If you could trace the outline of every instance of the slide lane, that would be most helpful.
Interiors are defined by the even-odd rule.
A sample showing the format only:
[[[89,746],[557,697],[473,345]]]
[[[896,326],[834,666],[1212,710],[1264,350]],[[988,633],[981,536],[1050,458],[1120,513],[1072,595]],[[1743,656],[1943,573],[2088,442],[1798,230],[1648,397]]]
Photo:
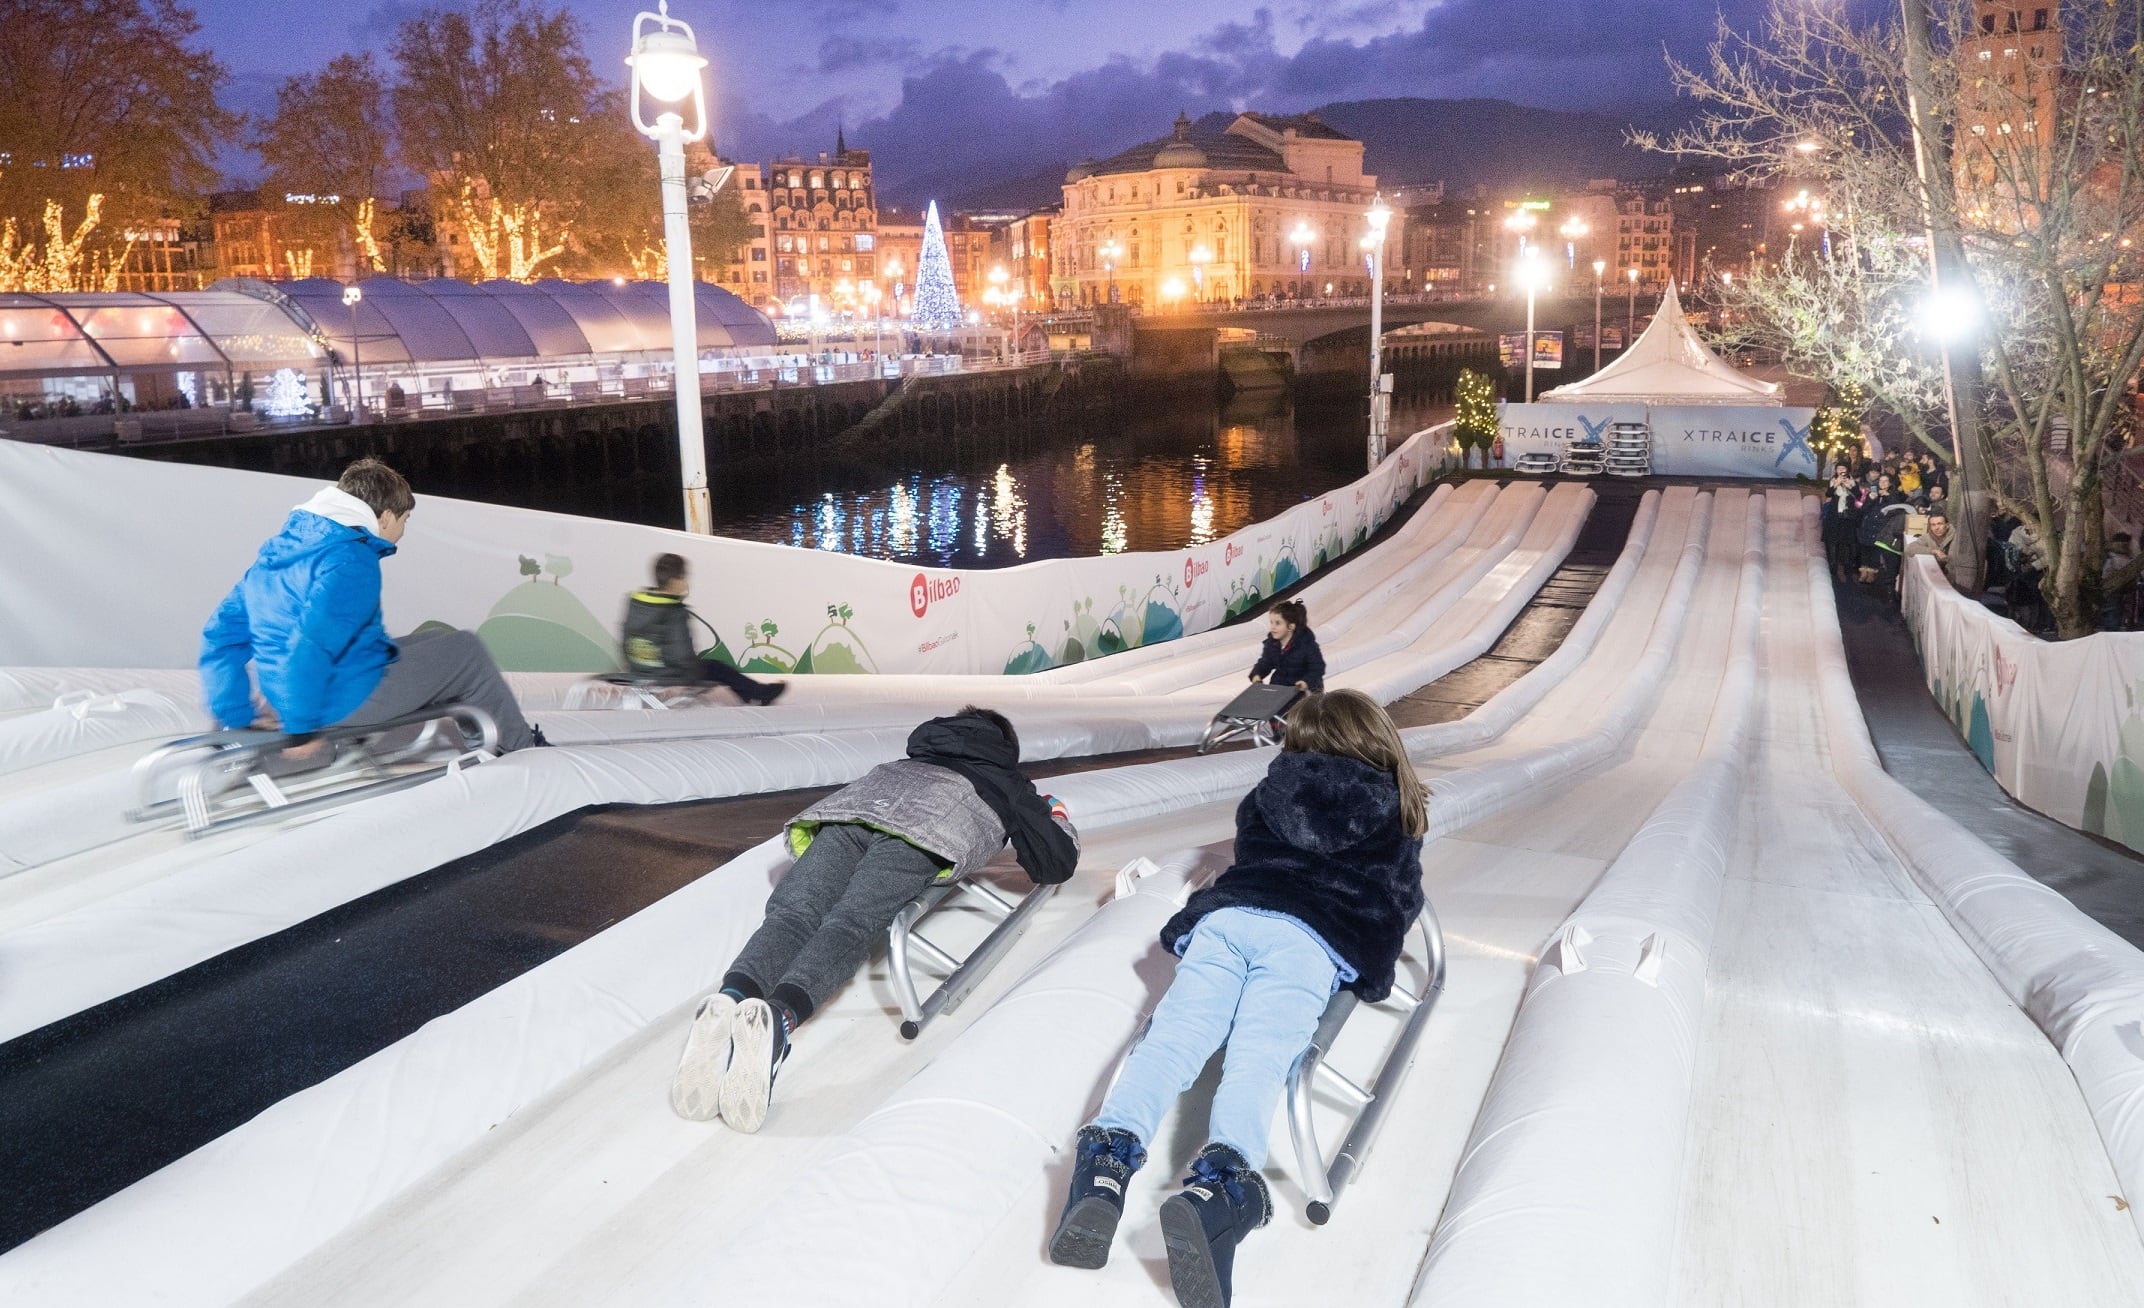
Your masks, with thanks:
[[[1707,991],[1670,1302],[1684,1305],[1850,1303],[1917,1305],[2108,1304],[2139,1302],[2144,1252],[2099,1134],[2059,1053],[2011,1000],[1832,774],[1833,741],[1815,689],[1820,632],[1814,608],[1832,604],[1830,592],[1811,593],[1821,567],[1775,573],[1775,637],[1767,643],[1763,739],[1740,810]],[[1797,559],[1821,551],[1810,522],[1796,541]]]
[[[638,1302],[679,1276],[689,1277],[692,1261],[705,1249],[708,1231],[725,1229],[725,1218],[764,1201],[753,1176],[739,1179],[729,1155],[695,1161],[689,1174],[666,1172],[632,1207],[589,1229],[576,1214],[552,1224],[549,1212],[525,1212],[512,1223],[496,1222],[497,1204],[533,1182],[533,1176],[565,1166],[554,1130],[572,1130],[576,1141],[630,1134],[648,1127],[641,1109],[610,1096],[637,1096],[642,1104],[660,1091],[683,1017],[669,1034],[638,1054],[638,1068],[595,1098],[548,1106],[544,1141],[531,1147],[524,1158],[462,1167],[441,1193],[426,1196],[421,1203],[329,1247],[284,1278],[257,1302],[356,1301],[325,1297],[321,1276],[341,1267],[346,1293],[356,1294],[364,1269],[379,1267],[381,1249],[407,1250],[412,1240],[449,1261],[412,1274],[412,1285],[436,1278],[481,1302]],[[1507,893],[1513,882],[1526,882],[1542,861],[1539,851],[1514,847],[1491,865],[1475,856],[1472,870]],[[800,1102],[788,1146],[798,1166],[823,1153],[827,1133],[839,1133],[844,1123],[817,1117],[801,1120],[811,1109]],[[557,1259],[546,1270],[531,1269],[526,1286],[514,1293],[483,1290],[484,1269],[515,1264],[537,1250],[550,1250]],[[586,1193],[616,1197],[623,1162],[597,1148],[584,1178]],[[1367,1174],[1404,1178],[1415,1170],[1404,1158],[1411,1146],[1396,1130]],[[765,1135],[736,1144],[701,1142],[701,1149],[765,1149]],[[1381,1206],[1372,1194],[1351,1197],[1348,1212],[1372,1213]],[[1216,806],[1205,832],[1228,833],[1226,804]],[[1037,930],[1022,946],[1021,957],[1030,957],[1048,943]],[[1094,1294],[1095,1284],[1075,1278],[1063,1288],[1073,1294]],[[886,1019],[883,999],[866,1020],[872,1032]],[[450,1219],[462,1223],[437,1241],[426,1235]],[[1647,624],[1651,615],[1624,606],[1624,620]],[[1018,1244],[1013,1257],[1033,1259],[1033,1244]],[[1320,1266],[1340,1265],[1342,1257],[1320,1255]],[[778,1179],[791,1174],[786,1162],[770,1173]],[[1424,1244],[1430,1214],[1418,1217]],[[1675,537],[1666,552],[1673,558],[1682,542]],[[1391,1260],[1361,1259],[1366,1269]],[[1425,1080],[1409,1083],[1434,1090]]]

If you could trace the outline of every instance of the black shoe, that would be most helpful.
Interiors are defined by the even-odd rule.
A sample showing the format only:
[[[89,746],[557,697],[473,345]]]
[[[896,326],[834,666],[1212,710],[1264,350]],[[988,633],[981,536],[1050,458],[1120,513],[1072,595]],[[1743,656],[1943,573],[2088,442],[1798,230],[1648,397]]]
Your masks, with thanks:
[[[1181,1308],[1228,1308],[1231,1299],[1233,1254],[1243,1237],[1271,1219],[1271,1199],[1264,1180],[1232,1147],[1209,1143],[1193,1161],[1183,1190],[1163,1203],[1160,1213],[1172,1284]]]
[[[545,737],[541,727],[531,724],[530,731],[532,736],[530,747],[548,747],[552,744]]]
[[[1146,1150],[1136,1136],[1126,1130],[1084,1126],[1077,1136],[1075,1168],[1066,1204],[1048,1250],[1053,1264],[1089,1269],[1099,1269],[1107,1264],[1113,1237],[1123,1213],[1124,1196],[1132,1175],[1145,1162]]]
[[[756,702],[759,707],[772,706],[786,691],[787,683],[770,683],[758,696]]]

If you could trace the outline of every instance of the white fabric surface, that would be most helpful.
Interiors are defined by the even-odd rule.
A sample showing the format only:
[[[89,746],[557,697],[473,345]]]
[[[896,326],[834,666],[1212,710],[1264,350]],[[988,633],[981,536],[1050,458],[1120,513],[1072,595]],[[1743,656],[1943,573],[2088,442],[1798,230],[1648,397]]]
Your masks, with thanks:
[[[1697,1033],[1704,1010],[1706,968],[1725,870],[1731,828],[1755,715],[1758,640],[1764,614],[1766,514],[1751,512],[1726,668],[1707,750],[1691,773],[1676,785],[1570,918],[1535,971],[1453,1184],[1412,1304],[1455,1305],[1504,1302],[1653,1305],[1660,1302],[1669,1282]]]

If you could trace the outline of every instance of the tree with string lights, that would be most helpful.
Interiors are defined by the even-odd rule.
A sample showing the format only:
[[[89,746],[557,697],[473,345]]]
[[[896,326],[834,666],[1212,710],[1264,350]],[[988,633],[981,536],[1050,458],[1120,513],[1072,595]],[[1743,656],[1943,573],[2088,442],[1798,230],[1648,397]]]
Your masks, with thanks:
[[[931,202],[927,209],[921,250],[918,261],[913,322],[918,329],[926,331],[952,331],[960,326],[962,317],[945,240],[935,202]]]

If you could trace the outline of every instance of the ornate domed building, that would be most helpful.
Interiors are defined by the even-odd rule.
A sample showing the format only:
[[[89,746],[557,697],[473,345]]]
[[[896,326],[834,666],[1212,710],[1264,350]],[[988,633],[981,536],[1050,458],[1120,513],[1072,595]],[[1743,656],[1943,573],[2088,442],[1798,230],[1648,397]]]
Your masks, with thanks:
[[[1065,175],[1063,211],[1052,234],[1055,299],[1061,304],[1131,303],[1156,311],[1191,302],[1313,298],[1324,295],[1367,294],[1369,279],[1358,248],[1377,179],[1363,172],[1364,145],[1309,114],[1287,117],[1244,113],[1222,130],[1203,129],[1181,114],[1172,133],[1099,161],[1083,160]]]

